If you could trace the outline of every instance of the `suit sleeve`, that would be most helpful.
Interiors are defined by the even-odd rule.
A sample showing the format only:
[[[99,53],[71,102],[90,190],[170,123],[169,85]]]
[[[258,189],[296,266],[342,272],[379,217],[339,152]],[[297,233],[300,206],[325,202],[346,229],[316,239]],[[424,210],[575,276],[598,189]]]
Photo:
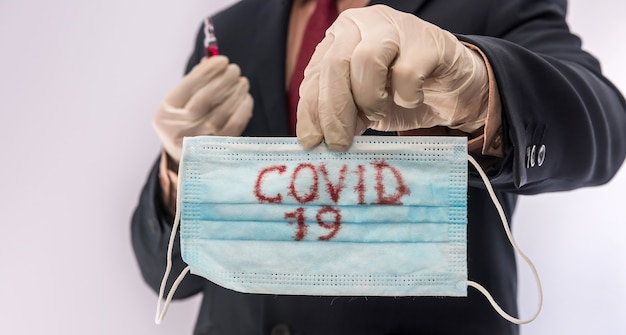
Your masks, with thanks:
[[[626,155],[626,104],[621,94],[602,74],[599,62],[581,49],[581,40],[570,32],[565,20],[566,6],[564,1],[507,0],[494,5],[490,12],[486,36],[468,35],[458,35],[459,39],[476,45],[485,53],[494,72],[501,98],[505,157],[497,164],[490,167],[487,172],[494,186],[501,190],[525,194],[569,190],[580,187],[603,184],[610,180],[620,167]],[[479,184],[478,178],[472,178],[471,184]]]
[[[150,172],[146,183],[141,193],[138,205],[135,210],[131,224],[131,234],[133,250],[144,279],[154,291],[158,293],[165,270],[168,244],[172,229],[173,219],[163,203],[158,176],[159,172],[159,161],[157,161]],[[184,298],[195,294],[202,290],[205,282],[202,278],[188,273],[176,292],[174,298]],[[174,244],[172,257],[173,265],[167,287],[169,288],[177,276],[188,265],[181,259],[179,232]]]
[[[165,270],[168,244],[172,229],[173,218],[167,209],[163,201],[163,196],[159,180],[159,174],[160,158],[154,165],[142,190],[139,201],[132,218],[131,225],[131,234],[133,250],[144,279],[152,289],[158,292]],[[174,295],[174,299],[187,297],[195,294],[202,290],[206,282],[203,278],[188,273]],[[173,265],[167,287],[169,288],[177,276],[187,265],[181,258],[179,233],[177,234],[172,255]],[[196,39],[195,48],[189,60],[186,71],[187,74],[202,58],[204,54],[201,29]]]

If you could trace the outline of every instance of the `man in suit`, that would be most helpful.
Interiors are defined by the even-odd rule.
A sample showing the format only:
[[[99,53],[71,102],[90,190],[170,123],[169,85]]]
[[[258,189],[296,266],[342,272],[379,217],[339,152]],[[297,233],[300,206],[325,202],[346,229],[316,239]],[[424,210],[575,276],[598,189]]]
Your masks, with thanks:
[[[626,103],[616,88],[603,77],[598,61],[581,49],[580,40],[566,27],[566,0],[457,1],[453,0],[391,0],[385,1],[339,0],[333,5],[340,14],[311,58],[302,84],[292,85],[293,78],[300,75],[299,56],[308,21],[322,0],[244,0],[212,17],[222,57],[204,58],[203,33],[199,34],[184,77],[165,98],[153,121],[165,149],[149,175],[132,221],[133,245],[143,276],[150,286],[158,290],[165,266],[166,248],[175,208],[176,176],[182,137],[198,135],[297,136],[304,148],[311,148],[324,142],[333,150],[347,150],[354,136],[360,133],[467,136],[469,152],[483,164],[509,219],[515,208],[517,195],[568,190],[607,182],[619,168],[626,154]],[[469,289],[467,298],[310,297],[243,294],[228,290],[197,276],[188,276],[177,290],[177,299],[202,292],[204,296],[196,325],[196,334],[518,334],[518,327],[499,317],[481,294]],[[516,316],[516,268],[513,250],[502,230],[497,213],[477,176],[470,172],[468,203],[468,277],[485,285],[504,310]],[[178,244],[174,245],[174,274],[184,267]],[[293,104],[294,88],[300,87],[299,103]]]

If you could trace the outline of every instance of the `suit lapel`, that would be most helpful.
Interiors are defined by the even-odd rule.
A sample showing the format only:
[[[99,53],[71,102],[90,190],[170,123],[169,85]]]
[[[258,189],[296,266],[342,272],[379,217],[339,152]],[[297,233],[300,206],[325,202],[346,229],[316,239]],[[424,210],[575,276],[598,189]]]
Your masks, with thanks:
[[[261,7],[255,26],[257,39],[255,49],[257,53],[255,64],[257,75],[255,79],[259,88],[261,104],[265,113],[264,117],[270,134],[281,136],[289,136],[287,117],[287,105],[285,83],[285,70],[286,44],[288,24],[291,1],[287,0],[266,0]]]

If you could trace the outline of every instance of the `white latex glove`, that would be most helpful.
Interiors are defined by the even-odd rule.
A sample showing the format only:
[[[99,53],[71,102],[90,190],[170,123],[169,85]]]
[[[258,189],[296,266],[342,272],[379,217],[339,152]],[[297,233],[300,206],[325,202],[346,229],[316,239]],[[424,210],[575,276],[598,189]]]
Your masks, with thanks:
[[[488,76],[486,66],[478,53],[467,48],[452,34],[413,15],[400,12],[381,4],[362,8],[345,10],[327,31],[326,36],[317,47],[307,68],[300,89],[296,133],[302,146],[309,149],[324,141],[333,150],[340,151],[348,149],[355,135],[359,135],[368,128],[385,131],[399,131],[437,126],[446,126],[470,133],[483,126],[486,117],[488,97]]]
[[[153,125],[168,155],[176,162],[180,160],[182,148],[182,137],[187,136],[211,135],[232,136],[239,136],[244,130],[252,116],[253,100],[249,93],[249,82],[245,77],[241,77],[240,68],[234,64],[230,64],[227,58],[223,56],[214,56],[209,58],[205,58],[188,73],[167,95],[153,118]]]

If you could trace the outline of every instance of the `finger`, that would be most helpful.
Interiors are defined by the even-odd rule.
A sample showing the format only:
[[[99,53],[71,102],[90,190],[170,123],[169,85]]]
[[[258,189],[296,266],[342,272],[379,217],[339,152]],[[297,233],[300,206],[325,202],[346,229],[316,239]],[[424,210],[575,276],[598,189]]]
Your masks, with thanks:
[[[194,94],[189,100],[185,107],[192,119],[198,119],[202,118],[216,106],[224,102],[232,93],[237,87],[237,83],[240,77],[240,70],[238,66],[234,64],[229,64],[223,74],[208,83]]]
[[[381,120],[386,114],[389,96],[387,90],[389,74],[389,68],[396,58],[399,51],[399,38],[397,30],[394,25],[380,25],[373,29],[368,29],[367,25],[358,22],[359,29],[364,33],[360,34],[364,37],[354,50],[350,65],[350,75],[353,95],[355,103],[365,116],[371,120]],[[366,28],[368,32],[363,32]]]
[[[176,108],[182,108],[194,94],[208,83],[225,71],[229,63],[228,58],[224,56],[217,56],[215,57],[205,58],[197,65],[169,92],[165,98],[166,102]]]
[[[224,101],[218,105],[212,108],[210,112],[205,115],[204,122],[213,125],[211,126],[219,132],[235,112],[236,107],[245,99],[249,89],[248,79],[240,77],[237,83]]]
[[[246,96],[234,110],[234,112],[220,131],[218,131],[216,135],[225,136],[240,136],[243,132],[247,126],[249,121],[252,116],[253,106],[253,99],[251,95],[247,94]]]
[[[420,20],[411,22],[418,24],[414,29],[420,37],[420,44],[408,39],[412,38],[400,32],[400,55],[392,67],[391,72],[391,88],[393,100],[397,105],[408,109],[415,108],[424,102],[424,95],[423,88],[426,80],[435,80],[437,79],[430,79],[431,75],[440,65],[440,55],[439,48],[445,48],[444,41],[436,41],[437,36],[441,35],[440,28],[419,19],[413,17],[409,20]]]
[[[319,80],[320,62],[333,42],[334,38],[331,36],[326,36],[316,48],[307,67],[305,68],[304,77],[299,89],[300,98],[297,108],[297,112],[296,133],[299,143],[307,150],[314,148],[322,142],[323,136],[319,121]]]
[[[370,128],[381,131],[402,131],[426,127],[432,127],[435,119],[432,112],[427,104],[421,104],[415,108],[408,109],[395,105],[390,105],[388,109],[393,110],[385,118],[370,124]]]
[[[334,41],[329,47],[320,64],[319,91],[319,122],[325,142],[330,149],[336,151],[346,151],[352,143],[356,126],[357,109],[352,96],[350,76],[350,67],[351,57],[356,46],[360,42],[361,36],[360,31],[350,16],[344,14],[329,29],[327,34],[334,37]]]

